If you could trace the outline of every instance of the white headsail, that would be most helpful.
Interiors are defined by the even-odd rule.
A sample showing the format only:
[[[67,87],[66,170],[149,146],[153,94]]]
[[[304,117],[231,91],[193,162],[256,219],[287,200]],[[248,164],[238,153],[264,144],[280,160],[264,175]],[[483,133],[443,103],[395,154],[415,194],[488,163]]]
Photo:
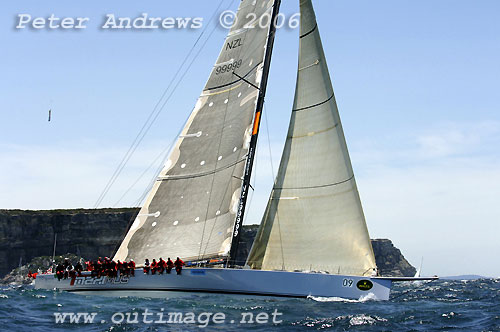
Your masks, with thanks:
[[[294,108],[292,112],[288,134],[275,184],[247,263],[253,269],[297,271],[326,271],[332,273],[356,275],[370,275],[376,267],[374,256],[347,148],[312,4],[310,0],[300,0],[301,28],[298,72]]]
[[[114,260],[134,259],[139,262],[147,258],[181,257],[185,259],[203,259],[229,255],[235,218],[239,203],[242,181],[252,130],[254,115],[261,85],[264,60],[270,27],[249,26],[253,12],[259,17],[265,13],[272,13],[274,0],[242,0],[237,13],[237,19],[225,41],[222,50],[200,97],[166,164],[140,212],[115,255]]]

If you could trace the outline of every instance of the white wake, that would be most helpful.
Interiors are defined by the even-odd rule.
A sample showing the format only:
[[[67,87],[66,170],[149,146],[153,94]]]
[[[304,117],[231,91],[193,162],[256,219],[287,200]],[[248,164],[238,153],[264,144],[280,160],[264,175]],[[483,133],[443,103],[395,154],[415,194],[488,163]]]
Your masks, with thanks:
[[[349,299],[338,297],[321,297],[309,296],[306,298],[319,302],[341,302],[356,303],[360,303],[370,301],[378,300],[374,293],[369,293],[366,295],[362,296],[357,300],[353,299]]]

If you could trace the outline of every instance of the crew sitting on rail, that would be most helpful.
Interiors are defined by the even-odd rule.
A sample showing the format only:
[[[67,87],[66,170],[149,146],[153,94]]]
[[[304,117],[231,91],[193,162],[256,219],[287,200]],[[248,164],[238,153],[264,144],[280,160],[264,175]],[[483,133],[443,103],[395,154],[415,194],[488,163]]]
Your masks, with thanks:
[[[100,265],[100,267],[98,277],[105,276],[110,276],[110,262],[108,257],[105,257],[102,261]]]
[[[121,275],[125,274],[125,270],[123,266],[123,264],[119,259],[116,264],[116,268],[117,274],[118,275],[122,276]]]
[[[130,263],[118,261],[118,263],[111,259],[107,257],[103,259],[100,258],[96,261],[89,261],[86,263],[87,267],[86,271],[89,271],[91,277],[99,277],[106,276],[110,278],[114,278],[118,276],[118,275],[122,276],[123,275],[128,276],[131,274],[134,276],[135,263],[131,260]],[[78,266],[79,265],[75,266],[75,271],[78,272],[79,270]],[[79,276],[83,275],[80,272],[78,275]],[[83,272],[83,265],[82,270]]]
[[[61,263],[59,264],[58,264],[56,268],[56,272],[55,274],[59,281],[63,278],[64,274],[64,267]]]
[[[90,261],[88,265],[88,269],[91,273],[92,278],[93,277],[97,277],[99,274],[100,269],[100,265],[98,262],[98,260],[92,260],[94,261]]]
[[[67,269],[68,276],[70,279],[74,279],[76,276],[76,271],[73,269],[69,269],[68,271]]]
[[[90,260],[86,262],[86,270],[92,273],[91,274],[91,276],[94,270],[93,262]]]
[[[101,271],[102,269],[103,261],[101,257],[99,257],[96,263],[97,270]]]
[[[101,257],[96,261],[89,261],[85,262],[82,258],[74,267],[71,263],[68,258],[65,258],[64,262],[57,265],[55,269],[54,277],[60,280],[70,278],[79,277],[83,276],[82,271],[89,271],[91,277],[99,277],[106,276],[110,278],[116,278],[118,274],[128,276],[130,275],[135,276],[135,263],[132,259],[128,263],[125,261],[116,263],[115,261],[107,257],[103,259]],[[144,273],[149,273],[149,262],[146,258]],[[157,267],[158,263],[156,263]],[[50,271],[52,271],[51,267]]]
[[[136,267],[135,263],[132,258],[128,264],[128,266],[132,276],[135,276],[135,267]]]
[[[73,270],[73,266],[69,260],[68,258],[65,258],[63,265],[64,267],[64,279],[67,279],[69,275],[69,272]]]
[[[186,264],[178,257],[177,257],[176,261],[174,263],[177,274],[178,275],[180,275],[182,270],[182,266]]]
[[[83,266],[81,262],[81,260],[75,265],[74,269],[80,278],[81,275],[82,277]]]
[[[167,274],[170,274],[172,269],[173,269],[174,265],[174,263],[170,258],[169,256],[166,263],[166,270]]]
[[[158,264],[154,258],[151,264],[151,271],[153,275],[158,271]]]
[[[150,270],[152,275],[155,275],[158,271],[158,274],[162,275],[165,271],[169,275],[174,267],[178,275],[180,275],[183,267],[185,264],[178,256],[175,262],[174,262],[168,257],[167,261],[163,260],[160,256],[159,260],[153,259],[150,264],[149,259],[146,258],[143,266],[143,270],[144,274],[149,274]],[[128,264],[129,269],[127,270],[131,271],[131,274],[134,275],[135,263],[132,259]],[[123,262],[124,266],[126,266],[127,262]]]
[[[120,275],[123,275],[128,276],[129,274],[129,267],[127,262],[125,261],[123,261],[122,264]]]
[[[107,257],[106,256],[103,260],[101,267],[101,275],[108,275],[109,273],[109,262]]]
[[[166,262],[160,257],[159,261],[158,262],[158,270],[159,274],[163,274],[164,271],[166,267]]]
[[[148,259],[146,257],[143,269],[144,274],[149,274],[150,268],[150,263]]]
[[[108,276],[111,277],[117,277],[117,266],[115,261],[110,259],[109,260],[109,272]]]

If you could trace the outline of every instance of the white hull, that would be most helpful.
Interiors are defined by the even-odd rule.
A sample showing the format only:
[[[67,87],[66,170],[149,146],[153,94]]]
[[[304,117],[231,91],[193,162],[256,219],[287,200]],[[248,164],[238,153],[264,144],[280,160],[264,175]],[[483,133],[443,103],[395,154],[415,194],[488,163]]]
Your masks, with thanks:
[[[143,291],[166,292],[194,292],[273,296],[296,297],[337,297],[356,300],[367,296],[379,300],[388,300],[392,281],[387,279],[314,273],[229,269],[207,268],[185,268],[179,276],[173,270],[171,274],[155,275],[146,275],[138,268],[135,273],[135,277],[99,278],[93,278],[89,276],[78,277],[73,280],[69,279],[57,280],[53,274],[38,275],[34,285],[36,289],[55,289],[74,292],[116,292],[120,295],[125,295],[129,292]]]

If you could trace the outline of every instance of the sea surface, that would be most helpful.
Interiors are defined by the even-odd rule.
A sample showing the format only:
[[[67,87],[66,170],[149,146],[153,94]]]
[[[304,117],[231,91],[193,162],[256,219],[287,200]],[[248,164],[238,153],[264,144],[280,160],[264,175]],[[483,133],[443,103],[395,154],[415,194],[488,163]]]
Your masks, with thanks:
[[[252,298],[228,295],[209,294],[205,295],[188,294],[181,297],[172,296],[160,298],[123,297],[119,298],[77,294],[56,291],[36,290],[31,286],[13,286],[0,288],[0,330],[5,331],[172,331],[312,331],[320,330],[339,331],[500,331],[500,279],[481,279],[472,281],[439,281],[409,284],[396,284],[389,301],[379,302],[368,298],[361,301],[350,301],[337,298],[317,298],[299,299],[256,297]],[[61,319],[64,313],[95,313],[94,322],[84,324],[82,316],[79,323],[71,323],[67,315],[64,323],[56,323],[56,315]]]

